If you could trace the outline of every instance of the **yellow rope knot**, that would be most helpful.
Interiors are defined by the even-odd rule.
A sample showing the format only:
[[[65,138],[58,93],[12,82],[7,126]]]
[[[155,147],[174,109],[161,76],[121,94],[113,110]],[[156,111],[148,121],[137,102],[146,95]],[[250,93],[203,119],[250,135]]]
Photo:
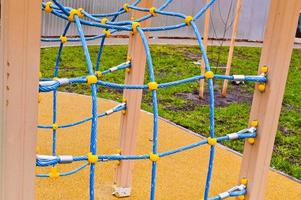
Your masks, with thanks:
[[[103,30],[103,32],[108,39],[111,35],[111,32],[108,30]]]
[[[249,138],[248,137],[247,142],[252,145],[255,144],[255,140],[256,142],[255,138]]]
[[[213,78],[214,77],[214,73],[212,71],[209,71],[205,72],[205,78],[208,79]]]
[[[57,130],[59,128],[57,123],[53,123],[55,124],[52,124],[52,128],[53,130]]]
[[[102,72],[100,71],[96,71],[95,74],[97,77],[98,78],[100,78],[102,76]]]
[[[105,24],[109,21],[108,20],[107,18],[103,18],[101,21],[101,24]]]
[[[95,84],[96,84],[98,80],[96,76],[94,75],[89,75],[86,77],[87,83],[88,85]]]
[[[151,7],[149,10],[150,14],[153,16],[157,16],[158,14],[156,12],[156,7]]]
[[[154,91],[152,90],[157,90],[158,88],[158,83],[156,82],[152,82],[148,83],[148,86],[149,90]]]
[[[150,158],[149,159],[153,162],[157,162],[159,159],[160,158],[158,154],[149,153],[151,154],[149,154]]]
[[[54,178],[55,179],[59,177],[60,176],[60,172],[59,174],[57,167],[52,167],[49,174],[48,174],[50,178]]]
[[[53,8],[51,7],[53,3],[51,2],[46,2],[45,9],[46,14],[47,13],[51,13],[53,10]]]
[[[192,16],[187,16],[185,19],[186,26],[187,24],[188,26],[191,25],[191,20],[192,22],[193,18]]]
[[[85,17],[84,16],[83,12],[82,14],[83,9],[81,8],[77,9],[72,9],[69,14],[68,19],[69,21],[73,22],[74,20],[74,16],[76,15],[81,18]]]
[[[87,154],[88,162],[91,164],[95,164],[98,160],[98,156],[97,155],[93,155],[91,152]]]
[[[132,24],[133,34],[137,33],[137,27],[140,27],[141,26],[139,22],[133,22]]]
[[[122,103],[126,103],[127,101],[127,99],[125,98],[123,98]],[[126,109],[125,109],[121,111],[123,113],[121,114],[126,114]]]
[[[66,36],[61,35],[60,38],[62,44],[63,42],[63,44],[67,42],[68,40]]]
[[[253,120],[251,123],[251,127],[258,127],[258,121],[257,120]]]
[[[127,6],[130,6],[126,3],[127,4],[123,4],[123,8],[126,12],[130,12],[130,8]]]
[[[218,139],[214,138],[209,137],[208,140],[208,144],[212,146],[213,146],[217,144],[217,140]]]

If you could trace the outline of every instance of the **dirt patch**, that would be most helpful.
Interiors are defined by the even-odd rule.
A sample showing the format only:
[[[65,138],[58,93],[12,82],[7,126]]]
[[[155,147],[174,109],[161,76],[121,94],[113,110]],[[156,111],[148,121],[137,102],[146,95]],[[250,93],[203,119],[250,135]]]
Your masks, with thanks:
[[[218,85],[215,88],[215,106],[222,107],[228,106],[229,104],[236,103],[240,104],[243,103],[251,103],[252,101],[253,94],[243,89],[242,86],[238,85],[233,85],[231,89],[229,89],[226,97],[223,97],[220,92],[221,90]],[[205,91],[204,95],[204,99],[199,98],[199,92],[196,88],[192,93],[176,93],[175,95],[183,98],[190,101],[189,106],[191,103],[195,106],[204,105],[208,105],[209,103],[209,95],[208,91]]]

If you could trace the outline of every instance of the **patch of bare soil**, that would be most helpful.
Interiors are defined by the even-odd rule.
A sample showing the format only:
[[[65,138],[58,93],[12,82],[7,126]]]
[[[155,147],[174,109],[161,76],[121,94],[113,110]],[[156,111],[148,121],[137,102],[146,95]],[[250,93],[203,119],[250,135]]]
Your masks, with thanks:
[[[220,88],[216,86],[215,89],[215,106],[222,107],[228,106],[229,104],[236,103],[240,104],[243,103],[251,103],[252,101],[253,94],[243,89],[242,86],[238,85],[232,85],[234,86],[230,89],[229,89],[226,97],[221,96],[221,90]],[[176,93],[175,95],[183,98],[187,100],[189,100],[189,104],[186,106],[189,108],[200,105],[208,105],[209,103],[209,94],[207,90],[205,91],[204,95],[205,99],[201,99],[199,96],[199,92],[196,88],[192,93]]]

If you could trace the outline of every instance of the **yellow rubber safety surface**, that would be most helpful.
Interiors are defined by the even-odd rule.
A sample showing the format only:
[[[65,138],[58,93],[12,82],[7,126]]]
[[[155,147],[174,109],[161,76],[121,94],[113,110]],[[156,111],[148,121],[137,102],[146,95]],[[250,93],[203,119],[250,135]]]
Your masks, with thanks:
[[[156,198],[158,200],[199,200],[203,195],[208,163],[209,149],[209,145],[205,145],[185,152],[168,157],[162,158],[158,161],[158,168]],[[36,199],[41,200],[83,200],[88,199],[89,183],[89,166],[76,174],[66,177],[60,177],[56,179],[42,178],[36,178]],[[223,192],[237,184],[241,160],[241,157],[223,148],[218,146],[216,153],[214,169],[211,185],[210,197]],[[60,155],[86,155],[89,153],[90,129],[90,122],[75,127],[64,129],[58,129],[57,145],[57,153]],[[63,93],[58,93],[58,125],[80,120],[91,115],[91,97],[73,94]],[[97,146],[99,154],[116,154],[118,147],[119,129],[119,125],[121,113],[115,113],[107,117],[99,120],[98,137],[98,144]],[[295,200],[300,199],[301,193],[301,184],[298,183],[275,172],[270,171],[265,199],[270,200]],[[195,142],[201,139],[193,135],[182,129],[159,119],[159,150],[160,152],[172,149]],[[95,199],[100,200],[105,200],[118,199],[111,195],[114,177],[114,171],[117,161],[111,162],[98,163],[96,168],[95,189]],[[135,161],[132,194],[129,200],[145,200],[149,199],[151,168],[151,163],[148,159],[141,161]],[[141,111],[140,116],[139,131],[137,149],[137,154],[145,154],[151,152],[152,142],[152,115]],[[52,124],[52,94],[42,94],[42,101],[39,105],[39,124]],[[52,131],[40,129],[38,133],[38,142],[37,153],[51,155]],[[107,100],[99,99],[99,109],[98,113],[112,108],[117,103]],[[74,164],[58,165],[59,172],[63,172],[74,169],[80,165],[80,163],[72,163]],[[50,168],[36,169],[37,173],[50,173]]]

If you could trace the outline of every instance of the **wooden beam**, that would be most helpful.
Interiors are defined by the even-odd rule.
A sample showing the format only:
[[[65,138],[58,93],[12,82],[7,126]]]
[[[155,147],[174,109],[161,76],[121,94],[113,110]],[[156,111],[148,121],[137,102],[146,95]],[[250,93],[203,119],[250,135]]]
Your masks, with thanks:
[[[206,11],[205,15],[204,28],[203,41],[206,52],[207,52],[208,40],[209,37],[210,23],[211,10],[210,8]],[[204,88],[205,80],[200,80],[200,84],[199,95],[200,98],[204,98]],[[205,73],[205,64],[204,59],[202,59],[201,70],[201,75],[204,75]],[[209,3],[210,1],[211,0],[206,0],[206,3]]]
[[[37,113],[38,79],[40,60],[41,1],[31,0],[1,0],[1,13],[0,68],[0,171],[0,199],[11,200],[26,200],[35,198],[34,193],[36,141],[37,125]]]
[[[231,41],[230,43],[228,56],[226,70],[225,75],[230,75],[232,62],[235,45],[235,43],[237,35],[238,28],[241,11],[242,4],[242,0],[237,0],[237,2],[235,14],[235,19],[234,19],[232,32]],[[228,80],[224,80],[223,85],[222,92],[222,96],[225,97],[227,93],[228,84]]]
[[[298,20],[299,13],[301,9],[301,0],[295,0],[286,1],[280,0],[271,0],[269,15],[265,35],[260,64],[260,66],[265,65],[269,67],[268,76],[268,82],[265,93],[262,93],[256,90],[253,100],[250,117],[250,121],[254,120],[258,120],[259,124],[255,145],[245,144],[240,178],[246,177],[248,180],[248,189],[247,200],[263,200],[266,186],[267,176],[270,165],[274,142],[278,124],[286,82],[294,41]]]
[[[136,144],[137,132],[139,121],[139,115],[141,106],[142,94],[142,90],[124,90],[124,95],[123,95],[126,100],[127,107],[126,114],[122,115],[121,119],[120,132],[120,146],[121,154],[126,155],[133,155],[135,152]],[[136,85],[140,85],[144,83],[144,78],[146,62],[146,56],[142,40],[138,33],[134,35],[130,34],[128,53],[128,55],[131,59],[131,67],[130,72],[126,74],[125,84]],[[115,184],[116,184],[115,192],[115,196],[122,197],[129,196],[131,192],[133,161],[121,161],[117,168]],[[153,1],[151,0],[143,0],[139,3],[139,7],[151,8]],[[133,11],[132,16],[135,20],[145,15],[143,12]],[[150,26],[151,22],[152,21],[148,20],[141,23],[141,26],[144,27]],[[148,37],[148,34],[145,35]]]

